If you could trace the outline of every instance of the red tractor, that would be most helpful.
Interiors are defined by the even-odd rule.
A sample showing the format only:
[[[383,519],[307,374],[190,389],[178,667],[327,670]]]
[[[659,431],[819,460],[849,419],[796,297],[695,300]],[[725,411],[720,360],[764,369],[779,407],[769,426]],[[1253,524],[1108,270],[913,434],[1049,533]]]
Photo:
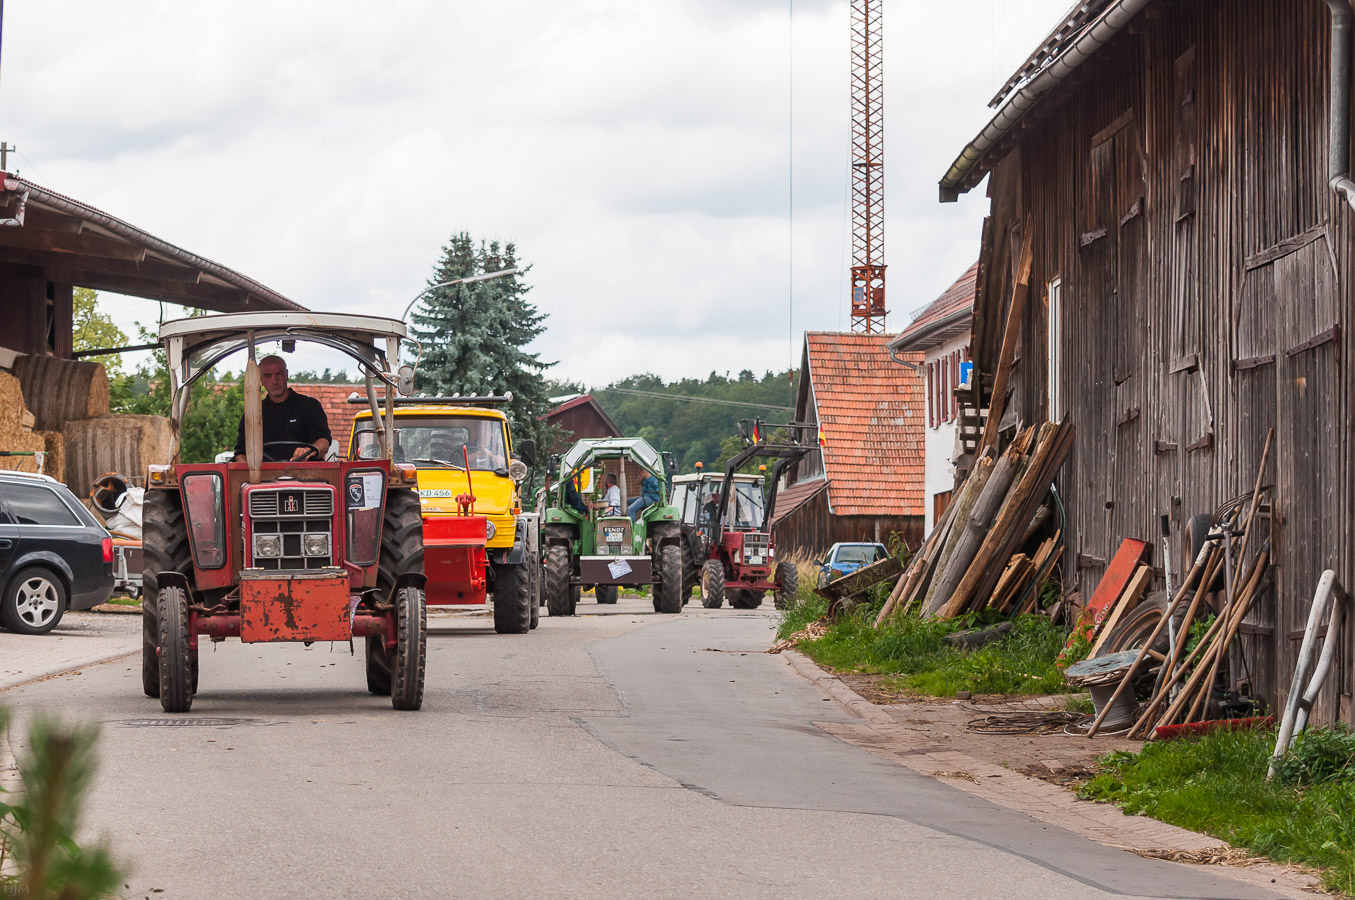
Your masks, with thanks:
[[[683,524],[689,540],[697,549],[693,559],[701,568],[691,576],[699,580],[703,607],[720,608],[728,592],[731,607],[748,609],[760,606],[767,591],[773,591],[776,608],[783,609],[793,602],[798,589],[798,572],[793,562],[775,560],[775,548],[768,526],[774,512],[778,484],[785,469],[813,450],[813,444],[805,442],[813,427],[797,423],[771,427],[785,429],[774,438],[768,438],[768,426],[760,420],[738,424],[744,448],[728,461],[722,481],[714,488],[704,506],[696,506],[695,524]],[[762,478],[736,475],[739,469],[755,458],[776,458],[764,499]],[[700,494],[693,501],[701,504]]]
[[[165,322],[160,329],[174,392],[171,416],[177,460],[179,435],[194,382],[213,366],[241,349],[248,353],[244,376],[246,462],[150,466],[143,512],[143,689],[169,712],[188,712],[198,688],[198,640],[237,637],[244,642],[365,641],[367,689],[390,698],[395,709],[416,710],[421,706],[426,662],[426,627],[423,528],[414,467],[392,463],[394,397],[412,388],[413,368],[394,369],[407,326],[398,320],[365,316],[292,312],[270,312],[198,317]],[[381,452],[374,457],[351,461],[321,459],[314,445],[262,441],[262,411],[256,345],[270,340],[290,351],[296,341],[314,342],[349,354],[362,369],[374,418],[382,423]],[[299,445],[313,451],[293,461]],[[378,392],[387,400],[384,416],[379,409]]]

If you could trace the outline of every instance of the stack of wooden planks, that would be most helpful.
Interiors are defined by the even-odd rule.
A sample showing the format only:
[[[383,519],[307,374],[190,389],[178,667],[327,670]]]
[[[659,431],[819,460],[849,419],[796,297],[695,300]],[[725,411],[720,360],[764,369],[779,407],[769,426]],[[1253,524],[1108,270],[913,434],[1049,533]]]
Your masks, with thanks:
[[[1038,603],[1038,586],[1054,566],[1062,552],[1062,537],[1058,532],[1029,548],[1050,514],[1045,502],[1054,477],[1070,451],[1075,429],[1069,424],[1047,423],[1022,430],[999,457],[983,456],[974,465],[967,479],[956,491],[951,505],[899,580],[876,620],[877,625],[916,606],[925,617],[952,618],[969,611],[992,607],[1010,615],[1032,610]]]

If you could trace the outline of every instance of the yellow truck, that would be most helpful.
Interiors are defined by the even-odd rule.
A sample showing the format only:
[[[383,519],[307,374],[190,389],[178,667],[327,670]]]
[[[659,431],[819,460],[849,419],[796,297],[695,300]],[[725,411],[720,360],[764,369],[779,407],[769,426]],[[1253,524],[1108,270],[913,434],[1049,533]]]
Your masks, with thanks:
[[[423,525],[427,605],[482,607],[492,595],[496,632],[522,634],[537,626],[541,601],[539,538],[535,513],[523,513],[520,490],[529,465],[535,462],[535,444],[527,439],[514,447],[506,415],[497,407],[511,401],[511,396],[400,398],[396,402],[390,439],[392,460],[415,465]],[[355,414],[348,444],[349,460],[380,457],[382,433],[369,408]],[[368,400],[355,394],[348,402],[367,404]]]

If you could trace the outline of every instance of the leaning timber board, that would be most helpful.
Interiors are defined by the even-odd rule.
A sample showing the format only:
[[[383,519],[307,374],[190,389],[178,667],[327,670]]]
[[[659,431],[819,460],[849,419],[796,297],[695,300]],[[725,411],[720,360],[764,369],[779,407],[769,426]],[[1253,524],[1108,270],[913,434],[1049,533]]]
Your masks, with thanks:
[[[1115,602],[1124,592],[1134,575],[1149,546],[1147,542],[1134,539],[1124,539],[1088,603],[1087,610],[1092,617],[1094,634],[1100,629]]]

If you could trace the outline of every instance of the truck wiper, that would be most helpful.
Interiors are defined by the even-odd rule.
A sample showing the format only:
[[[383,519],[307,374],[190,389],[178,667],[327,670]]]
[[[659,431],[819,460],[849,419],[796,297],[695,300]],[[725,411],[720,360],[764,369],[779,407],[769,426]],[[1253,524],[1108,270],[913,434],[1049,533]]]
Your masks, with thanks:
[[[444,467],[459,470],[464,470],[463,466],[457,464],[450,461],[433,458],[414,458],[409,461],[416,463],[430,463]]]

